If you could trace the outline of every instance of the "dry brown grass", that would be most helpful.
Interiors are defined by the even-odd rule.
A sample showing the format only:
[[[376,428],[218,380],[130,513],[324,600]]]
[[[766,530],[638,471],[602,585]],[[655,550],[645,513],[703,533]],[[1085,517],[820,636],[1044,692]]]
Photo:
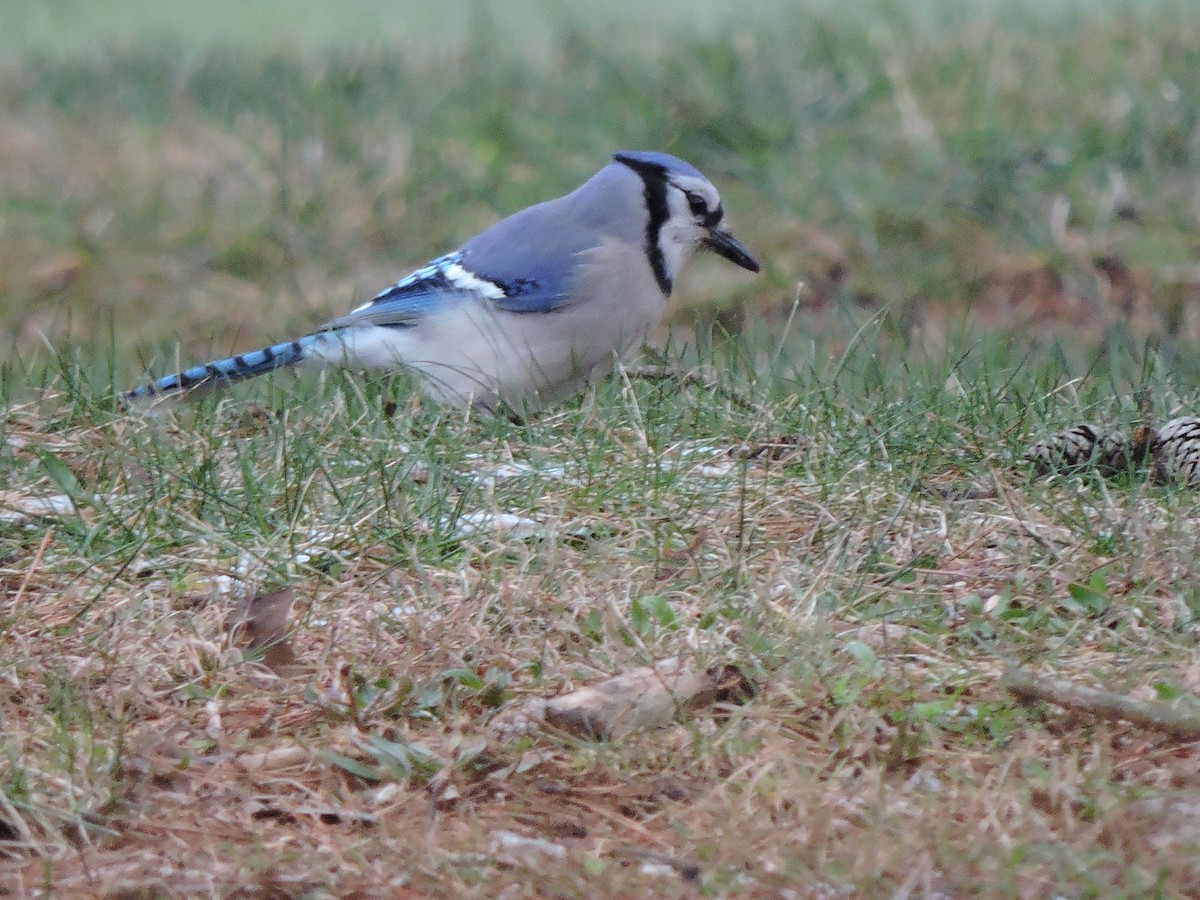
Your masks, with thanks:
[[[520,512],[540,523],[538,541],[477,532],[448,555],[375,537],[382,520],[321,498],[326,489],[351,494],[364,477],[351,471],[314,490],[294,533],[228,533],[188,514],[188,488],[158,500],[174,548],[82,563],[75,527],[144,523],[153,474],[114,485],[106,507],[83,499],[78,514],[32,520],[5,567],[3,715],[6,753],[5,876],[9,890],[29,896],[51,886],[56,895],[691,895],[701,891],[771,896],[994,896],[1197,890],[1195,746],[1119,724],[1022,707],[999,686],[1007,662],[1148,698],[1158,685],[1200,692],[1185,585],[1194,575],[1188,495],[1130,497],[1079,483],[1045,489],[1001,467],[976,484],[983,499],[953,500],[833,461],[834,438],[769,442],[772,452],[691,440],[649,449],[647,431],[608,423],[600,504],[579,491],[588,469],[572,447],[535,440],[571,425],[569,414],[515,443],[466,432],[478,445],[448,472],[414,466],[406,491],[449,479],[469,509]],[[674,655],[741,667],[758,693],[607,744],[542,732],[505,744],[488,725],[498,710]],[[208,429],[128,422],[42,434],[32,413],[13,412],[9,429],[22,455],[46,446],[94,485],[114,449],[154,438],[200,454]],[[297,596],[279,674],[253,661],[229,627],[258,579],[288,570]],[[1114,528],[1142,549],[1136,556],[1101,556],[1094,532]],[[226,485],[235,484],[234,434],[216,454]],[[1106,591],[1099,607],[1080,605],[1069,584]],[[240,439],[267,444],[283,430],[269,421]],[[1080,520],[1064,514],[1064,502],[1083,502]],[[216,422],[241,422],[231,405]],[[261,559],[299,559],[264,569]]]

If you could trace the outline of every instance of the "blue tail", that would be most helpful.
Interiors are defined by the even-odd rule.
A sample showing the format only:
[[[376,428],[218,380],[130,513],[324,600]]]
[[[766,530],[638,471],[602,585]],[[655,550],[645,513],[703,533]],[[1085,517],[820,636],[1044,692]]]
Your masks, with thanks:
[[[189,390],[202,385],[218,383],[230,383],[254,377],[276,369],[297,364],[305,358],[306,351],[326,335],[314,334],[296,340],[277,344],[190,368],[176,374],[163,377],[124,393],[121,398],[124,406],[138,401]]]

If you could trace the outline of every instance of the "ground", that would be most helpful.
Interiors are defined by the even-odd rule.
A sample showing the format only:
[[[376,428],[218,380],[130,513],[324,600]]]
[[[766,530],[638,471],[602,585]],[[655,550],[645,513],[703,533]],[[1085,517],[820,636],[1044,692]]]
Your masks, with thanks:
[[[1200,891],[1196,732],[1159,727],[1155,715],[1195,715],[1199,689],[1196,491],[1148,482],[1143,471],[1039,474],[1022,457],[1032,441],[1084,421],[1127,430],[1200,410],[1196,170],[1200,32],[1183,4],[914,4],[853,12],[810,0],[793,15],[757,7],[734,23],[705,5],[692,25],[654,23],[617,41],[591,20],[526,29],[481,14],[448,28],[444,56],[369,4],[351,5],[337,27],[298,22],[292,47],[147,20],[142,40],[124,40],[85,18],[27,16],[0,70],[0,316],[12,341],[3,350],[4,449],[0,452],[0,885],[17,896],[1196,896]],[[145,416],[118,410],[113,391],[174,367],[289,337],[336,315],[504,213],[571,188],[622,147],[668,149],[711,175],[737,232],[765,263],[761,278],[702,259],[682,279],[670,322],[649,351],[576,400],[523,423],[485,420],[417,401],[403,377],[282,375]],[[628,726],[591,734],[524,717],[530,705],[659,665],[717,678],[718,688]],[[1012,672],[1118,694],[1146,721],[1016,696]]]

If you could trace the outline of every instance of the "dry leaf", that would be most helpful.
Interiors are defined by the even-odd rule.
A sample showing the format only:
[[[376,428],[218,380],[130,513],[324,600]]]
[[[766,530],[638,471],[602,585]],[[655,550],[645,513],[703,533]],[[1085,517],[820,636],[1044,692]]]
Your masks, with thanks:
[[[39,517],[55,517],[72,514],[76,506],[69,495],[59,494],[40,497],[27,495],[18,492],[6,491],[0,493],[0,522],[16,523]]]
[[[735,665],[711,666],[704,670],[690,669],[677,658],[669,658],[652,667],[642,667],[548,700],[533,698],[504,711],[493,720],[491,727],[505,738],[528,733],[541,722],[570,732],[600,740],[611,740],[637,731],[669,724],[682,712],[690,712],[719,702],[741,702],[754,694],[754,688]]]
[[[261,662],[275,673],[285,677],[295,673],[299,668],[298,661],[288,641],[289,617],[295,598],[290,588],[271,593],[257,595],[242,605],[234,618],[231,630],[236,632],[239,642],[251,651],[264,649]]]

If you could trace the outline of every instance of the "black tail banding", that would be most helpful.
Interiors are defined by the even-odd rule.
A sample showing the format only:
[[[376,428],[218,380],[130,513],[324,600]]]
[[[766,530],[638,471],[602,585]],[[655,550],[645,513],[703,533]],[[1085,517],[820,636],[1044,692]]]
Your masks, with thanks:
[[[309,348],[321,335],[310,335],[293,341],[273,345],[189,368],[176,374],[163,377],[124,393],[121,398],[124,405],[161,396],[190,390],[199,386],[219,382],[231,383],[251,378],[281,368],[294,365],[303,360]]]

